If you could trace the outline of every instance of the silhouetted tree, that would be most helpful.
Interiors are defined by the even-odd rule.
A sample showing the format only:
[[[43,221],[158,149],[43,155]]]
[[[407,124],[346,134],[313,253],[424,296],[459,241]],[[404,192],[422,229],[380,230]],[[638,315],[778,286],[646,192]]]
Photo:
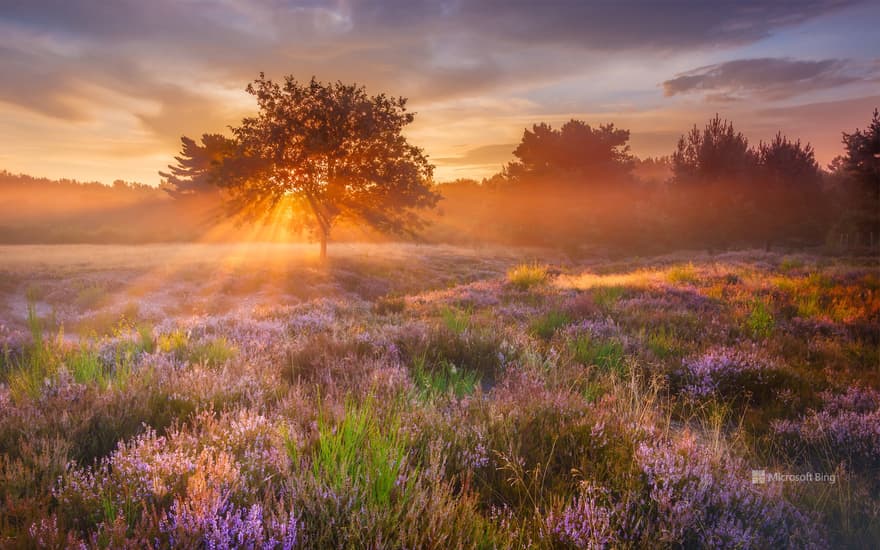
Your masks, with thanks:
[[[627,174],[632,170],[633,160],[628,143],[630,131],[616,128],[611,123],[594,128],[580,120],[571,120],[557,130],[545,123],[533,125],[532,130],[525,129],[521,142],[513,152],[518,160],[510,163],[505,170],[510,179],[550,176],[563,177],[568,181],[575,180],[580,181]]]
[[[834,161],[830,167],[842,189],[837,190],[843,195],[844,214],[839,223],[855,231],[860,238],[865,238],[870,245],[874,245],[880,236],[880,112],[875,108],[871,121],[865,130],[857,129],[852,133],[843,133],[842,140],[846,153]]]
[[[234,153],[225,156],[205,177],[225,190],[235,211],[257,218],[277,209],[289,207],[309,215],[309,229],[320,238],[322,259],[326,257],[327,242],[335,222],[342,218],[349,218],[386,232],[413,234],[423,223],[416,210],[434,206],[439,198],[431,183],[433,168],[420,148],[410,145],[402,134],[403,128],[413,121],[414,115],[406,111],[406,100],[383,95],[369,96],[362,86],[320,82],[314,79],[304,85],[289,75],[282,84],[274,82],[261,73],[259,78],[247,86],[247,91],[257,99],[258,115],[243,119],[241,125],[233,129]],[[193,177],[186,171],[179,177],[201,181],[203,164],[195,163]],[[194,149],[189,155],[201,159],[205,152]]]
[[[679,139],[676,150],[672,155],[673,211],[680,237],[696,238],[711,248],[728,245],[732,240],[747,238],[750,220],[754,219],[757,206],[752,199],[749,184],[754,181],[757,157],[743,134],[735,130],[732,123],[715,115],[701,130],[694,126],[690,132]]]
[[[760,215],[756,226],[762,231],[767,249],[775,238],[786,238],[814,239],[819,236],[821,204],[821,172],[811,144],[802,145],[800,140],[791,141],[780,132],[768,143],[761,142],[756,152],[758,166],[756,198]]]
[[[236,151],[236,145],[234,140],[219,134],[204,134],[201,139],[202,145],[198,144],[195,140],[185,136],[181,137],[182,147],[181,154],[175,157],[177,164],[168,166],[169,172],[158,172],[165,180],[163,187],[169,194],[176,198],[198,194],[215,192],[218,188],[217,181],[219,170],[224,160],[234,155]]]
[[[741,182],[751,177],[756,161],[756,155],[750,148],[747,140],[743,134],[735,130],[732,123],[722,119],[717,115],[700,131],[695,125],[689,133],[679,139],[676,150],[672,156],[673,181],[678,184],[709,184],[721,181],[730,182]]]

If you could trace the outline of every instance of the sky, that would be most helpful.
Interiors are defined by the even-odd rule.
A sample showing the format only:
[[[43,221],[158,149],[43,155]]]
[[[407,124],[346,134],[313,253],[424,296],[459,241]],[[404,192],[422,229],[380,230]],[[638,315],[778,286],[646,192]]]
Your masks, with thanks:
[[[880,2],[873,0],[727,1],[421,0],[365,1],[203,0],[0,0],[0,169],[47,177],[109,182],[120,179],[158,185],[159,174],[179,151],[180,137],[222,132],[255,112],[255,103],[243,88],[263,71],[277,81],[290,74],[297,78],[363,83],[369,92],[405,96],[417,119],[407,130],[408,138],[430,155],[438,181],[494,175],[509,159],[525,128],[542,121],[558,126],[573,117],[594,125],[611,122],[631,131],[632,152],[641,157],[671,154],[680,135],[717,113],[733,122],[753,142],[770,139],[778,131],[813,144],[823,166],[841,151],[840,132],[866,126],[880,101]]]

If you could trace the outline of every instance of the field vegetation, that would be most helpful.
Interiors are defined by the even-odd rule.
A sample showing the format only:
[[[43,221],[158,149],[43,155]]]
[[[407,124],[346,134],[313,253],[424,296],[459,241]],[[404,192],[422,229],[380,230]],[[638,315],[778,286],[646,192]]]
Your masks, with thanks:
[[[735,548],[869,547],[880,538],[880,280],[874,258],[751,251],[713,254],[694,252],[627,260],[603,257],[574,259],[548,250],[400,245],[337,245],[327,263],[299,245],[155,245],[108,247],[98,260],[82,247],[4,247],[0,291],[0,547],[137,547],[628,548],[705,546]],[[827,476],[819,481],[753,483],[753,470]]]

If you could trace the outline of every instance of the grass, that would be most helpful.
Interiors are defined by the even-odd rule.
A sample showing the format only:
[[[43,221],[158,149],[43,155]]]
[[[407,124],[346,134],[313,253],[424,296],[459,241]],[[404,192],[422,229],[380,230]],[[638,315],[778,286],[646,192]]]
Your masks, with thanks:
[[[463,311],[447,307],[445,307],[440,310],[441,315],[441,319],[445,327],[454,333],[459,335],[463,333],[469,328],[471,321],[471,314],[467,311]]]
[[[336,425],[329,424],[322,416],[318,421],[318,440],[312,459],[314,475],[339,492],[350,483],[360,490],[360,496],[368,506],[388,506],[394,493],[398,493],[400,498],[405,500],[407,487],[406,481],[398,489],[397,484],[407,456],[407,438],[400,429],[400,417],[394,413],[388,418],[379,418],[372,402],[368,400],[358,406],[349,400],[342,420]]]
[[[88,285],[77,291],[74,302],[77,307],[81,309],[94,309],[107,299],[108,297],[106,289],[102,286],[98,285]]]
[[[65,364],[67,368],[71,373],[75,381],[82,384],[94,384],[102,388],[106,388],[108,380],[105,369],[97,352],[86,347],[82,347],[69,355],[65,360]]]
[[[12,397],[19,402],[26,398],[34,399],[39,397],[46,380],[54,376],[57,371],[59,362],[55,348],[50,341],[46,340],[43,320],[37,315],[35,303],[29,302],[27,308],[27,325],[31,340],[30,344],[24,349],[20,358],[15,361],[10,361],[8,376],[8,383]]]
[[[802,259],[797,258],[793,257],[784,257],[779,264],[779,270],[783,273],[787,273],[793,271],[798,270],[804,267],[804,263]]]
[[[745,321],[745,327],[748,334],[752,337],[758,339],[765,339],[771,336],[775,327],[775,320],[768,305],[763,301],[758,299],[753,301],[751,305]]]
[[[623,345],[619,341],[612,339],[597,339],[589,335],[580,335],[570,343],[570,349],[576,362],[588,366],[596,366],[603,372],[621,375],[625,372],[624,351]]]
[[[692,263],[680,265],[674,266],[667,271],[666,276],[667,281],[674,284],[696,284],[700,280],[698,272]]]
[[[406,303],[403,297],[386,296],[378,299],[375,303],[374,308],[377,314],[382,315],[402,314],[406,307]]]
[[[459,398],[472,394],[480,381],[479,373],[469,369],[456,367],[453,363],[443,360],[434,368],[428,368],[425,356],[420,356],[414,363],[412,370],[413,382],[417,389],[418,396],[425,401],[444,396],[452,396]]]
[[[186,355],[189,361],[215,367],[223,364],[236,356],[238,350],[226,337],[222,336],[189,346]]]
[[[625,293],[625,287],[614,285],[608,286],[597,286],[592,289],[592,294],[594,302],[599,309],[606,313],[611,311],[616,303],[622,298]]]
[[[569,324],[571,320],[567,313],[555,310],[551,310],[531,323],[530,330],[532,334],[545,340],[551,339],[557,330]]]
[[[530,264],[521,264],[507,271],[507,281],[515,288],[522,291],[525,291],[542,284],[546,282],[548,275],[547,267],[536,263]]]
[[[165,353],[170,353],[179,358],[184,358],[189,344],[189,338],[186,332],[176,328],[176,330],[159,336],[157,343],[158,350]]]
[[[680,355],[681,351],[681,345],[675,333],[672,329],[663,325],[658,328],[647,332],[645,342],[648,349],[654,356],[660,359],[666,359]]]

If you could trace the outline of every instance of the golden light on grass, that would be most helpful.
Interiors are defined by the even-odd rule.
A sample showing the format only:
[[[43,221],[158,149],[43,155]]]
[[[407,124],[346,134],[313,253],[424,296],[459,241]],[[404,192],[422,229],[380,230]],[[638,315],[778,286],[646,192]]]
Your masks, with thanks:
[[[554,285],[560,288],[583,290],[601,287],[629,286],[634,287],[645,287],[664,280],[664,271],[637,270],[629,273],[599,274],[587,272],[576,275],[561,275],[554,281]]]

